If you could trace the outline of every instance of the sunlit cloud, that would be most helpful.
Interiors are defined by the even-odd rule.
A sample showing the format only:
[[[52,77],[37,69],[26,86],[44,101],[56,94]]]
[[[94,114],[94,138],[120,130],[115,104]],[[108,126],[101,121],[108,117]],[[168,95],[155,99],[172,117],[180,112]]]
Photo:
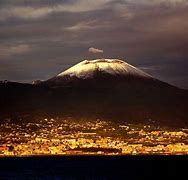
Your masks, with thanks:
[[[0,20],[5,20],[9,18],[31,19],[33,19],[42,18],[54,13],[70,12],[72,13],[87,12],[96,10],[103,9],[107,3],[111,2],[113,0],[97,0],[93,1],[81,0],[80,1],[76,1],[71,3],[62,4],[58,4],[53,6],[42,6],[38,7],[26,6],[17,6],[5,7],[0,9]]]
[[[85,31],[89,32],[90,30],[103,29],[112,27],[112,26],[111,22],[105,21],[107,22],[101,22],[98,20],[93,20],[89,21],[82,21],[75,24],[74,25],[63,28],[63,30],[67,31],[68,32],[85,32]]]
[[[25,44],[20,44],[18,45],[5,45],[7,46],[0,45],[0,60],[3,59],[5,59],[11,56],[15,55],[19,55],[27,53],[31,51],[31,47],[29,45]]]
[[[94,21],[91,21],[87,22],[80,22],[72,26],[71,26],[64,28],[64,30],[69,31],[74,31],[72,32],[79,31],[80,31],[92,29],[95,28],[91,25],[94,25],[92,24],[96,22]]]
[[[100,53],[104,53],[104,50],[99,49],[91,47],[92,48],[90,48],[87,50],[91,53],[97,54]]]
[[[4,20],[8,18],[16,18],[29,19],[33,19],[40,18],[46,16],[54,11],[49,7],[36,8],[30,7],[13,7],[11,8],[5,8],[0,10],[0,20]]]
[[[161,4],[170,5],[175,5],[186,4],[188,3],[187,0],[124,0],[125,2],[130,3],[138,4],[149,5],[163,5]]]

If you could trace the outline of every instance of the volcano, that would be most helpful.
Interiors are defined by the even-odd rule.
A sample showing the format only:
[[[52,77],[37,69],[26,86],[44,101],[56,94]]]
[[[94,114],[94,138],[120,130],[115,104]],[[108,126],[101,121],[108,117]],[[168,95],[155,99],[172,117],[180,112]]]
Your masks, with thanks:
[[[64,71],[60,73],[54,77],[49,79],[46,81],[35,83],[38,84],[45,85],[52,88],[52,87],[56,88],[63,87],[80,87],[97,89],[106,88],[110,88],[115,89],[126,87],[128,90],[132,86],[138,85],[137,89],[138,88],[150,88],[153,86],[160,88],[161,86],[166,87],[173,89],[177,89],[176,87],[160,81],[150,75],[135,67],[129,64],[122,60],[116,59],[99,59],[95,60],[85,60]],[[143,87],[140,86],[143,84]]]
[[[97,60],[90,60],[92,61],[85,60],[72,67],[64,72],[63,72],[56,76],[58,77],[69,76],[71,77],[76,76],[76,77],[84,79],[93,77],[96,72],[103,72],[108,73],[112,75],[131,76],[143,77],[147,78],[151,78],[151,76],[133,66],[121,60],[115,59],[99,59]]]
[[[141,124],[149,124],[187,127],[188,117],[187,109],[188,105],[188,94],[187,90],[183,90],[169,84],[161,81],[122,60],[114,59],[99,59],[95,60],[84,60],[68,69],[45,81],[36,81],[32,84],[6,83],[1,83],[0,87],[3,93],[1,104],[2,114],[7,116],[24,113],[29,114],[67,117],[89,119],[102,119],[111,120],[117,122],[122,122]]]
[[[85,60],[79,63],[65,71],[50,79],[44,82],[44,84],[49,84],[49,86],[54,86],[73,85],[78,81],[90,81],[102,79],[107,78],[109,78],[109,80],[106,79],[104,83],[111,83],[110,81],[114,79],[116,79],[117,82],[122,80],[123,79],[137,78],[142,79],[154,79],[150,75],[121,60],[115,59],[96,59],[98,60],[94,60],[88,61],[90,60]],[[96,85],[96,86],[100,87],[100,81],[98,81]],[[79,85],[79,83],[76,84]]]

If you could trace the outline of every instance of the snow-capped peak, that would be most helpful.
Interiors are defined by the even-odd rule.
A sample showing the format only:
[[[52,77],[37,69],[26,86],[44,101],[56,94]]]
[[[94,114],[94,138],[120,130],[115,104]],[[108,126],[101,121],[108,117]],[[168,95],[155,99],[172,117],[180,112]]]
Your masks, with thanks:
[[[98,59],[94,60],[85,60],[77,64],[65,71],[57,75],[57,77],[67,76],[80,78],[83,79],[89,78],[93,76],[96,71],[103,72],[114,75],[122,75],[126,76],[129,75],[142,77],[149,78],[153,78],[150,75],[125,62],[121,60],[115,59]]]

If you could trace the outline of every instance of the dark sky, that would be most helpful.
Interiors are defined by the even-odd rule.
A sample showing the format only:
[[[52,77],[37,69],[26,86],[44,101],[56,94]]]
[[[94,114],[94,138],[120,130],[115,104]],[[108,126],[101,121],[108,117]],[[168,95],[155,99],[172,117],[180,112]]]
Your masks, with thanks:
[[[188,89],[188,0],[0,0],[0,79],[7,79],[11,81],[28,82],[37,79],[45,80],[53,76],[84,59],[96,59],[96,57],[117,58],[122,59],[131,64],[147,72],[161,80],[165,81],[177,86]],[[105,52],[97,55],[88,52],[89,47],[94,47],[102,50]]]

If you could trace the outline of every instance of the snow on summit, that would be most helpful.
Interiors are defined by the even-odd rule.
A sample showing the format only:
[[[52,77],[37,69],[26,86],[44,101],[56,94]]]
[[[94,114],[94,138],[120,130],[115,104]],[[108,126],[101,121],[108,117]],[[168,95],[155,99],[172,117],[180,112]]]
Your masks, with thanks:
[[[82,79],[86,79],[92,77],[96,71],[103,72],[114,75],[121,75],[125,76],[129,75],[133,76],[149,78],[152,78],[152,76],[133,66],[121,60],[115,59],[98,59],[94,60],[85,60],[77,64],[65,71],[57,75],[57,77],[61,77],[66,76],[75,77],[75,76]]]

